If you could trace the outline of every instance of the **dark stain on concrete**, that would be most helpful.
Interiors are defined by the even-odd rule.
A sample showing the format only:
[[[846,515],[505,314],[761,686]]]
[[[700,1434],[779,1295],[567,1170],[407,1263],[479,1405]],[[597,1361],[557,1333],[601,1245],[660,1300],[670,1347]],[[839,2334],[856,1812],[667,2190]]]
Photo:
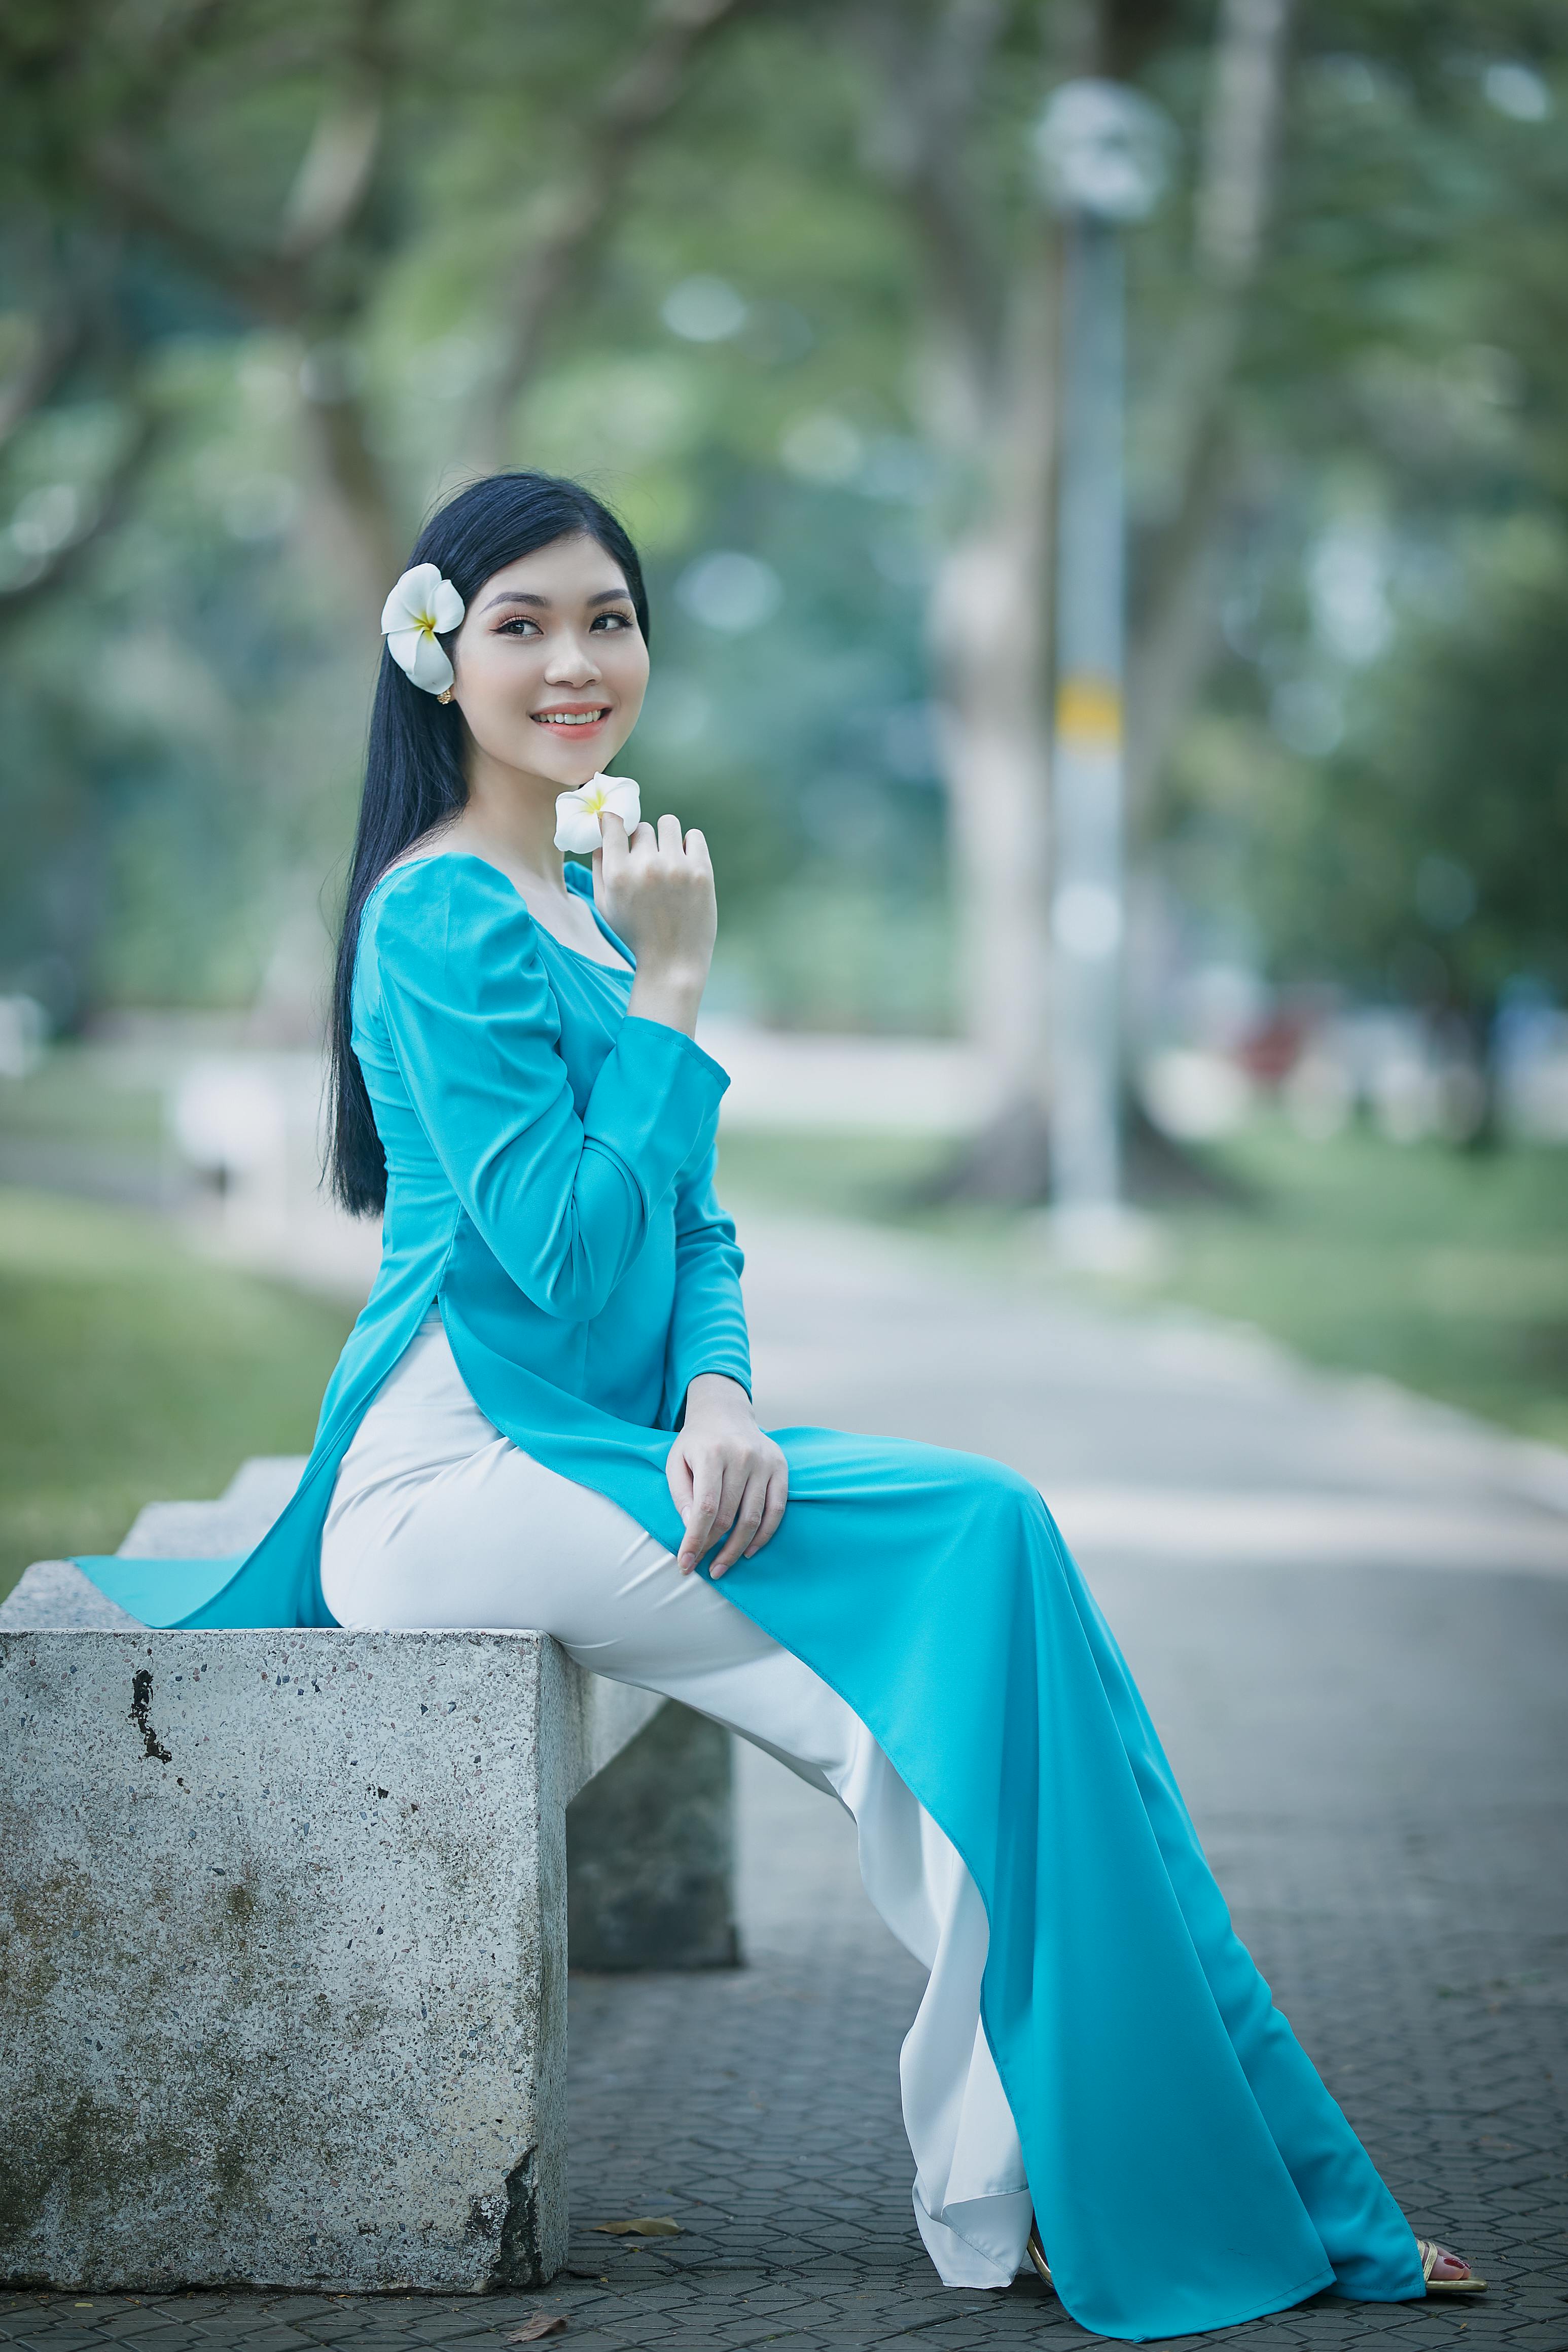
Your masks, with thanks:
[[[134,1673],[132,1682],[132,1703],[128,1716],[144,1738],[144,1754],[147,1759],[167,1763],[173,1760],[171,1752],[161,1744],[149,1719],[153,1684],[151,1669],[142,1668]]]
[[[540,2286],[548,2282],[540,2233],[536,2149],[528,2147],[505,2178],[506,2203],[496,2259],[486,2284],[489,2290]]]
[[[82,2088],[67,2104],[60,2084],[51,2073],[8,2084],[8,2100],[13,2116],[26,2118],[26,2127],[8,2134],[0,2152],[0,2278],[10,2286],[35,2276],[26,2242],[56,2201],[71,2233],[90,2231],[103,2207],[123,2193],[132,2174],[130,2154],[134,2134],[120,2102]]]
[[[23,1805],[0,1807],[0,1851],[8,1864],[0,1877],[0,2014],[14,2030],[22,2013],[42,2010],[58,1982],[72,1941],[90,1951],[103,1927],[93,1880],[67,1857],[28,1880],[22,1858],[34,1859],[36,1824]],[[6,2063],[16,2064],[16,2044],[11,2043]]]

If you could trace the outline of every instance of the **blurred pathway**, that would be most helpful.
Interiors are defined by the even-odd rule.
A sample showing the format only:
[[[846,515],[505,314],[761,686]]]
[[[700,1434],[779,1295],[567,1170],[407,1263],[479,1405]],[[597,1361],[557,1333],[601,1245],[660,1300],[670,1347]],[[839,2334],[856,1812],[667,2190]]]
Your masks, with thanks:
[[[1045,1280],[1032,1239],[1021,1234],[1016,1283],[967,1277],[916,1241],[859,1227],[745,1219],[746,1288],[755,1340],[759,1412],[769,1426],[800,1420],[900,1433],[1002,1457],[1038,1484],[1084,1562],[1125,1555],[1174,1561],[1403,1560],[1414,1565],[1568,1570],[1568,1454],[1521,1440],[1378,1380],[1319,1373],[1263,1336],[1179,1309],[1120,1313]]]

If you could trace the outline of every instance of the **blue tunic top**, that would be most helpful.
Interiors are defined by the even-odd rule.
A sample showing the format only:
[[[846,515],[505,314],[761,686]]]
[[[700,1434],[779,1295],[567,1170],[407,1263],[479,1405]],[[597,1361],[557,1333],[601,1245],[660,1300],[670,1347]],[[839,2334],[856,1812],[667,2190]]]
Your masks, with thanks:
[[[324,1395],[312,1452],[293,1500],[257,1549],[230,1562],[84,1559],[94,1578],[143,1623],[195,1627],[332,1624],[320,1585],[321,1534],[337,1470],[365,1411],[435,1301],[468,1391],[498,1429],[557,1469],[646,1513],[651,1495],[664,1541],[679,1543],[680,1528],[662,1466],[692,1378],[719,1371],[751,1388],[735,1229],[714,1198],[715,1125],[728,1075],[686,1034],[626,1014],[634,957],[600,922],[627,963],[611,967],[571,949],[535,922],[508,877],[481,857],[446,852],[393,868],[364,902],[353,993],[353,1038],[388,1163],[381,1267]],[[594,905],[587,870],[569,866],[568,885]]]
[[[1018,2130],[1036,2211],[1063,2305],[1085,2327],[1130,2341],[1215,2328],[1286,2307],[1325,2287],[1374,2301],[1425,2292],[1413,2234],[1238,1940],[1127,1665],[1036,1489],[1011,1471],[976,1457],[889,1439],[796,1428],[773,1433],[790,1462],[790,1502],[774,1538],[725,1576],[723,1594],[840,1692],[965,1860],[991,1923],[981,2016]],[[578,954],[536,926],[510,880],[481,858],[444,853],[384,876],[365,904],[353,990],[353,1037],[387,1156],[383,1266],[326,1392],[313,1451],[293,1501],[248,1558],[221,1561],[81,1560],[105,1591],[145,1624],[198,1626],[330,1625],[319,1575],[321,1534],[337,1468],[371,1400],[437,1300],[464,1381],[491,1424],[551,1468],[609,1496],[672,1550],[683,1531],[663,1469],[689,1380],[706,1370],[750,1382],[734,1232],[713,1195],[715,1120],[726,1075],[679,1032],[627,1015],[628,976]]]

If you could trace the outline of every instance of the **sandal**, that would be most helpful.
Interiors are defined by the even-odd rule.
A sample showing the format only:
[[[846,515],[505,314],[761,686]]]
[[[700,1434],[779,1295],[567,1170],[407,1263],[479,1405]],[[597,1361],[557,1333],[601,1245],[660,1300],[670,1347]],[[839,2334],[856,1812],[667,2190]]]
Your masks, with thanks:
[[[1465,2259],[1452,2254],[1451,2251],[1433,2242],[1417,2238],[1416,2243],[1422,2263],[1423,2273],[1427,2294],[1479,2293],[1485,2291],[1487,2283],[1468,2273],[1462,2278],[1436,2280],[1432,2274],[1437,2262],[1447,2254],[1451,2260],[1461,2261]]]
[[[1032,2220],[1026,2250],[1031,2264],[1047,2287],[1054,2291],[1054,2284],[1051,2272],[1047,2262],[1037,2222]]]

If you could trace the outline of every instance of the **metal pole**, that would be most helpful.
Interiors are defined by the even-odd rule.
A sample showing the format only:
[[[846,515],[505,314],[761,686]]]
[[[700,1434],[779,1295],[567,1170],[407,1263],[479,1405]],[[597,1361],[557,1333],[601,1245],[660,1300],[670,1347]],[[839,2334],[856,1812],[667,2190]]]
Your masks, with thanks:
[[[1077,209],[1067,215],[1060,478],[1058,531],[1053,876],[1051,904],[1054,1050],[1050,1136],[1053,1206],[1068,1216],[1116,1215],[1121,1202],[1121,951],[1124,928],[1122,868],[1123,479],[1123,281],[1120,232],[1113,222]]]

